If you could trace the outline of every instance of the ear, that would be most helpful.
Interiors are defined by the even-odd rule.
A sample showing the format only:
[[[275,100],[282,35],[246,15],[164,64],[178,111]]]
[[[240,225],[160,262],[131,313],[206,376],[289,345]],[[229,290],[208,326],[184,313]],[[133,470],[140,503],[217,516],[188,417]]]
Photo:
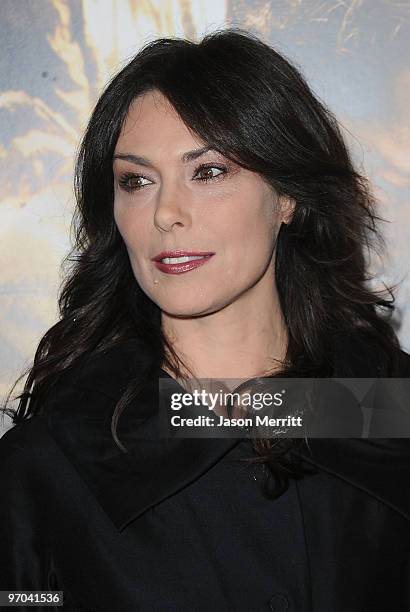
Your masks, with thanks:
[[[286,225],[291,224],[296,204],[296,203],[293,199],[288,196],[282,196],[280,199],[280,203],[281,219]]]

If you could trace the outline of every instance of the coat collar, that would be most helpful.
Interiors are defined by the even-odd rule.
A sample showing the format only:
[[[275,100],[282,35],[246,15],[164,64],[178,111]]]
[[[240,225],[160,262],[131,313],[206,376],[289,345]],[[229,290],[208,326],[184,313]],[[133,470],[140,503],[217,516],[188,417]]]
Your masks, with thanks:
[[[299,452],[306,461],[366,492],[398,512],[405,518],[410,521],[410,494],[408,484],[410,480],[410,439],[400,438],[380,439],[337,438],[331,439],[312,438],[305,443]]]
[[[143,352],[137,340],[131,340],[84,364],[81,371],[71,372],[61,379],[50,402],[47,416],[50,432],[61,449],[75,467],[115,526],[121,531],[132,521],[154,506],[176,493],[200,477],[242,440],[238,438],[159,438],[158,387],[159,378],[172,379],[164,370],[158,370],[158,377],[121,416],[118,422],[118,437],[130,449],[126,454],[116,445],[111,432],[111,416],[116,403],[135,372],[145,367]],[[410,520],[410,496],[404,484],[410,478],[410,440],[309,439],[295,452],[309,462],[367,492],[395,509]],[[360,361],[368,356],[365,376],[377,376],[377,370],[370,372],[368,364],[374,362],[374,350],[361,348],[356,351]],[[356,372],[360,372],[356,358]]]
[[[202,475],[240,442],[240,438],[159,438],[158,385],[160,378],[168,379],[184,391],[168,373],[160,369],[157,377],[119,418],[117,430],[119,439],[130,449],[126,454],[116,445],[111,432],[111,416],[115,405],[133,374],[146,366],[138,341],[127,341],[109,352],[83,365],[82,370],[69,373],[60,380],[48,405],[47,416],[49,429],[60,448],[75,467],[115,526],[121,531],[132,521],[149,509],[185,487]]]

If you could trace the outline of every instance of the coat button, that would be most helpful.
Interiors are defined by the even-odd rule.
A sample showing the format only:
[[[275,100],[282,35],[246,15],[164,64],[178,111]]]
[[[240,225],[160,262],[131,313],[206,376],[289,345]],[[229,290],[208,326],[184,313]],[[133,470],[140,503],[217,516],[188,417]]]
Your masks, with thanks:
[[[288,612],[290,609],[289,601],[286,596],[280,593],[276,593],[269,601],[269,607],[272,612]]]

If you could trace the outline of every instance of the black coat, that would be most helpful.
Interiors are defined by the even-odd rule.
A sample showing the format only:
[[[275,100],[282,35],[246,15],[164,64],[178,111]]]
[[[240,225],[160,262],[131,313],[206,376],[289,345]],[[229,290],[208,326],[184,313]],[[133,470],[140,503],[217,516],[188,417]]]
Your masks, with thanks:
[[[113,441],[110,429],[112,409],[135,369],[144,365],[137,343],[130,341],[68,376],[57,386],[47,416],[35,417],[10,429],[0,440],[0,471],[2,494],[0,509],[0,590],[63,590],[65,610],[141,611],[326,612],[410,612],[410,439],[313,439],[299,451],[319,472],[291,481],[290,488],[275,501],[264,498],[260,490],[261,468],[234,461],[254,453],[248,439],[153,439],[152,398],[148,392],[138,401],[138,411],[128,409],[119,420],[118,435],[129,446],[131,432],[140,431],[130,453],[123,454]],[[376,375],[374,350],[360,348],[358,376]],[[410,357],[402,351],[401,377],[410,377]]]

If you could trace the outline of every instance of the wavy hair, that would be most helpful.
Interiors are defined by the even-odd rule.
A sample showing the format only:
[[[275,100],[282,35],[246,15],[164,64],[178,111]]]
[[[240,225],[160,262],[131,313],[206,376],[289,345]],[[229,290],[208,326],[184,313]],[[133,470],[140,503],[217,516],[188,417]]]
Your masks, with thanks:
[[[75,176],[76,208],[73,220],[75,243],[62,265],[69,264],[58,298],[60,318],[43,336],[35,353],[33,364],[20,378],[29,373],[16,410],[7,409],[15,424],[45,411],[52,388],[64,372],[78,366],[84,357],[93,357],[124,340],[139,339],[147,357],[146,368],[133,379],[113,410],[111,429],[116,443],[126,452],[116,433],[119,415],[156,375],[162,364],[181,378],[183,363],[161,329],[161,312],[136,283],[124,243],[115,224],[112,157],[131,102],[148,91],[159,90],[170,102],[189,129],[209,146],[246,169],[260,173],[280,196],[292,197],[296,205],[291,223],[281,227],[278,237],[275,267],[277,288],[289,338],[286,357],[277,376],[328,376],[345,374],[335,367],[333,339],[337,333],[362,335],[381,347],[391,366],[400,343],[387,316],[394,310],[392,289],[377,291],[369,287],[368,255],[384,243],[377,226],[376,203],[366,178],[355,169],[336,118],[312,92],[298,68],[255,35],[239,28],[228,28],[208,34],[198,43],[178,38],[161,38],[146,44],[110,82],[96,104],[79,149]],[[276,497],[288,488],[289,478],[300,478],[307,469],[294,461],[288,451],[301,440],[285,439],[253,439],[257,460],[265,465],[267,477],[275,482],[269,496]]]

